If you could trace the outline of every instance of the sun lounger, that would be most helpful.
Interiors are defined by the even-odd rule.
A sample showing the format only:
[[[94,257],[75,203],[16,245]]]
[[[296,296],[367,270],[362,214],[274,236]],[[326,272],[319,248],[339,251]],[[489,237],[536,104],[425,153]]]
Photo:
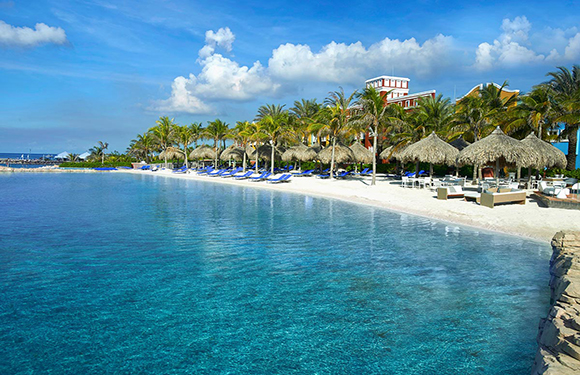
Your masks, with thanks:
[[[243,170],[243,168],[239,167],[229,172],[224,173],[221,175],[219,175],[223,178],[231,177]]]
[[[227,172],[227,170],[225,169],[220,169],[216,171],[213,171],[206,174],[211,177],[216,177],[221,175]]]
[[[253,182],[260,181],[267,179],[271,174],[270,172],[265,172],[260,175],[261,176],[249,177],[248,180],[251,181],[255,181]]]
[[[147,165],[143,166],[139,169],[144,170],[150,170],[151,168],[151,166]]]
[[[212,172],[214,170],[213,167],[207,167],[203,169],[202,169],[196,173],[199,175],[206,174]]]
[[[337,178],[342,179],[347,177],[352,172],[348,171],[344,171],[344,172],[339,173],[334,177]]]
[[[188,170],[186,166],[182,166],[181,168],[173,170],[173,173],[186,173]]]
[[[461,186],[449,186],[445,187],[439,187],[437,190],[437,199],[444,200],[446,200],[450,198],[464,198],[464,193]]]
[[[240,180],[249,178],[254,172],[252,171],[247,171],[245,174],[237,176],[233,176],[234,179]]]
[[[281,176],[275,179],[266,179],[266,182],[270,183],[274,183],[289,182],[288,179],[293,175],[289,174],[282,174]]]
[[[313,169],[309,170],[306,170],[302,172],[298,173],[292,173],[293,176],[298,177],[311,176],[314,171]]]

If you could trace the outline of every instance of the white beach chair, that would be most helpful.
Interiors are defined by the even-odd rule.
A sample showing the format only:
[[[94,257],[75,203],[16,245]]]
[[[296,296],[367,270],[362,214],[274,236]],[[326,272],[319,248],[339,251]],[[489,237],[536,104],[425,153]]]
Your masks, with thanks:
[[[410,183],[409,178],[410,177],[404,176],[403,175],[401,182],[402,180],[401,186],[404,188],[406,188],[409,183]]]

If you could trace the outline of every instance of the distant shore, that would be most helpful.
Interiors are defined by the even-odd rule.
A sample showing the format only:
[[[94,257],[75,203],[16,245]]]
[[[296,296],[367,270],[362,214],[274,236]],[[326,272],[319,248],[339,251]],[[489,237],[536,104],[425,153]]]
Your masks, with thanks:
[[[447,200],[437,200],[435,192],[425,189],[402,188],[398,182],[379,177],[376,186],[370,186],[370,177],[352,178],[344,180],[324,180],[313,177],[292,177],[290,183],[272,184],[227,178],[201,176],[194,173],[180,174],[164,171],[155,172],[135,170],[124,170],[125,173],[190,180],[206,181],[210,183],[218,183],[297,193],[336,199],[444,221],[449,223],[462,225],[538,240],[549,244],[556,232],[563,230],[577,230],[580,222],[580,211],[541,207],[535,202],[528,199],[525,205],[509,205],[497,206],[492,209],[459,199]]]

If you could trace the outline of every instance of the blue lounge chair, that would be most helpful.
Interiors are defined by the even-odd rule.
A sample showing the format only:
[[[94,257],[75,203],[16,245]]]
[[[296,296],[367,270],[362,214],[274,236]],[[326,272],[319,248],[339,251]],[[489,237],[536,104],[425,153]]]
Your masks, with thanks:
[[[365,169],[358,173],[356,174],[360,175],[364,175],[363,176],[368,174],[369,173],[373,173],[371,172],[373,171],[369,172],[369,168],[365,168]]]
[[[150,170],[151,168],[151,166],[147,165],[143,166],[139,169],[144,170]]]
[[[181,166],[183,167],[173,170],[173,173],[186,173],[188,170],[186,166]]]
[[[254,172],[252,171],[248,171],[244,174],[239,176],[233,176],[234,179],[240,180],[249,178]]]
[[[334,176],[336,178],[345,178],[349,175],[350,175],[351,172],[349,171],[345,171],[340,173],[339,173]]]
[[[94,168],[94,170],[99,171],[112,171],[117,170],[117,168],[111,167],[96,167],[98,168]]]
[[[306,170],[302,172],[298,173],[293,173],[292,175],[296,177],[311,176],[314,171],[313,169],[309,170]]]
[[[264,172],[259,176],[251,177],[247,178],[251,181],[261,181],[266,179],[272,174],[269,172]]]
[[[243,168],[239,167],[235,168],[237,169],[232,170],[221,175],[222,178],[232,177],[233,176],[239,172],[243,170]]]
[[[293,175],[289,174],[282,174],[281,176],[275,179],[267,179],[266,182],[270,183],[274,183],[289,182],[289,178]]]
[[[213,167],[209,166],[209,167],[204,168],[200,170],[200,171],[196,173],[200,175],[202,174],[206,174],[214,170]]]
[[[206,174],[210,177],[218,177],[226,173],[227,173],[227,169],[219,169],[221,170],[211,172],[211,173]]]

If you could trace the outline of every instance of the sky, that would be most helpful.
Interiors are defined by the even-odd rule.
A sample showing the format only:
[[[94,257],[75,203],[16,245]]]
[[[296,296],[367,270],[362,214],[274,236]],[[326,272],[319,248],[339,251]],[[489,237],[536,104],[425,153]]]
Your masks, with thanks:
[[[62,151],[82,153],[100,141],[109,142],[109,150],[125,151],[131,139],[147,131],[162,116],[168,116],[181,125],[220,119],[234,126],[236,121],[253,120],[259,106],[265,104],[284,104],[289,109],[295,100],[316,98],[321,103],[329,92],[343,88],[347,93],[364,88],[365,80],[382,75],[410,77],[410,93],[434,89],[448,98],[460,97],[481,82],[509,82],[509,88],[528,92],[534,85],[547,81],[546,72],[580,63],[580,1],[409,1],[403,2],[369,1],[348,2],[340,1],[160,1],[56,0],[12,1],[0,0],[0,152],[58,153]]]

